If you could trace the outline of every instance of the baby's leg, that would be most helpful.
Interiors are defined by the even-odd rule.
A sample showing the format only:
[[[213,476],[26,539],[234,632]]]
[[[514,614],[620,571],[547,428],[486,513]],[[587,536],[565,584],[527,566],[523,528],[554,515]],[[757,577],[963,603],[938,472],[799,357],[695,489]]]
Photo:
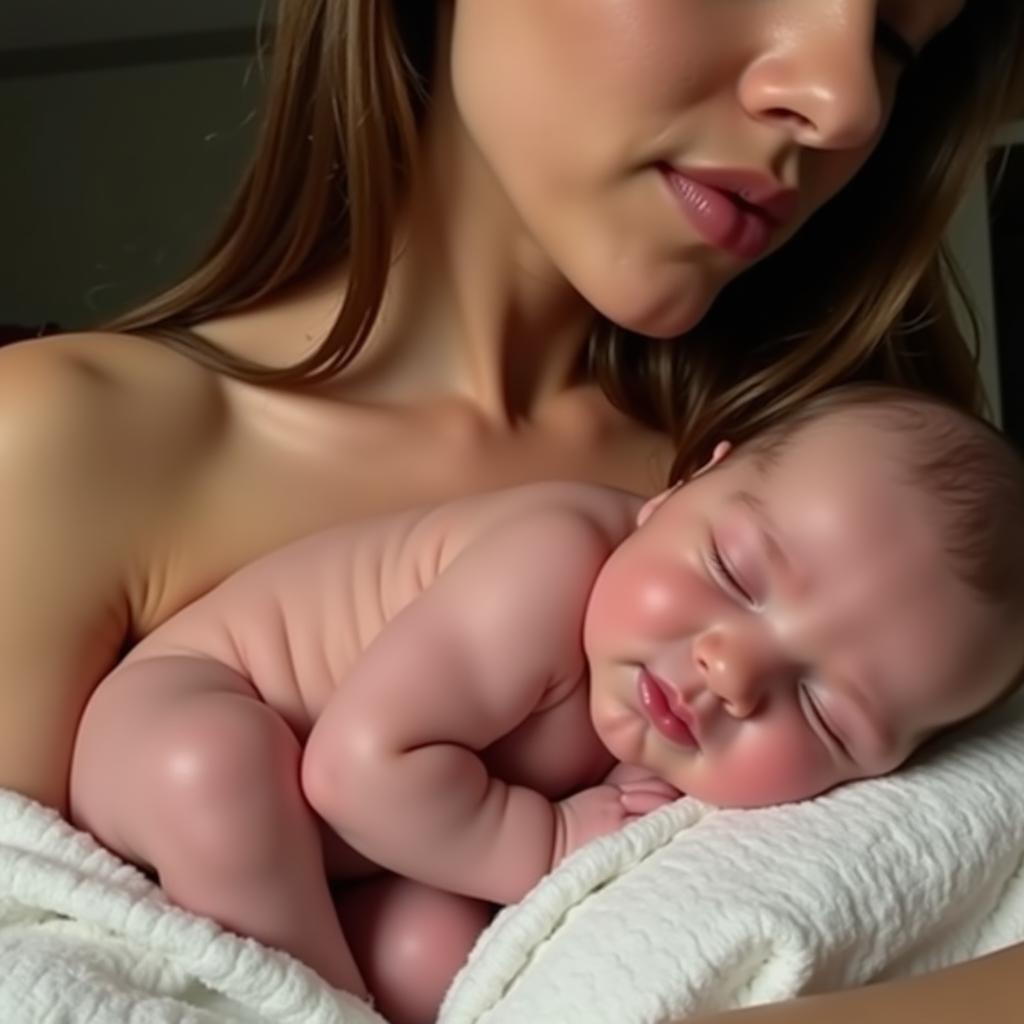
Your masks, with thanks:
[[[436,1019],[440,1003],[453,978],[467,958],[480,933],[490,921],[494,910],[488,903],[440,890],[407,879],[388,874],[345,886],[336,893],[338,913],[361,972],[374,997],[376,1007],[393,1024],[428,1024]]]
[[[197,657],[173,656],[128,663],[101,683],[83,715],[73,756],[70,801],[72,820],[122,857],[154,869],[170,898],[188,909],[213,918],[229,929],[285,950],[309,965],[335,986],[365,997],[366,989],[337,920],[326,878],[317,820],[301,795],[299,784],[300,743],[281,716],[262,701],[247,680],[219,662]]]

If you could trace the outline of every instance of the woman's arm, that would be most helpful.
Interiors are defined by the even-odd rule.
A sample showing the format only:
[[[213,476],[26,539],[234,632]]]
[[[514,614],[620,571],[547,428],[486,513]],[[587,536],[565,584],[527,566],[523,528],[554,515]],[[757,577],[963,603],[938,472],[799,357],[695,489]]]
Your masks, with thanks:
[[[180,485],[180,475],[170,471],[190,430],[176,422],[192,423],[195,410],[179,400],[182,391],[169,354],[159,354],[155,345],[137,340],[86,335],[16,344],[0,352],[0,787],[11,788],[65,812],[70,755],[80,715],[97,681],[115,663],[140,603],[149,599],[144,551],[160,504],[168,505],[168,488]]]
[[[1003,1024],[1020,1019],[1024,1008],[1024,944],[1019,944],[975,960],[924,975],[882,983],[858,989],[802,998],[794,1001],[697,1018],[702,1024],[881,1024]]]
[[[89,387],[71,365],[21,346],[4,352],[0,362],[0,784],[64,811],[69,761],[77,722],[92,687],[116,657],[127,627],[126,603],[119,591],[110,531],[116,516],[113,499],[100,476],[88,483],[93,462]]]

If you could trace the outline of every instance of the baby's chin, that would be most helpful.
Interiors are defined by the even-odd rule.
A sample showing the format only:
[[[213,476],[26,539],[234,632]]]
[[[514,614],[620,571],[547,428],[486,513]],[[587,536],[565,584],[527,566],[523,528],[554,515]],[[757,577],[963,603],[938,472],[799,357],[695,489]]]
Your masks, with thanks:
[[[808,789],[804,791],[773,791],[760,788],[746,788],[739,786],[727,786],[717,785],[714,779],[704,783],[699,777],[692,780],[686,794],[706,804],[721,808],[751,810],[806,802],[824,794],[829,790],[815,789]]]
[[[608,695],[592,695],[590,708],[592,725],[600,741],[616,760],[629,764],[636,764],[641,762],[644,746],[645,722],[634,710]]]

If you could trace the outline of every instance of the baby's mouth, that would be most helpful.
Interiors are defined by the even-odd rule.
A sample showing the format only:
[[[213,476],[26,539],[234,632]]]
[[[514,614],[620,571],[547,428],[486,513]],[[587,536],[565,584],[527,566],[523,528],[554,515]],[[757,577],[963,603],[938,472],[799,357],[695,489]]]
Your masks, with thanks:
[[[674,744],[690,748],[700,748],[695,719],[671,686],[641,666],[637,678],[637,690],[642,707],[655,729]]]

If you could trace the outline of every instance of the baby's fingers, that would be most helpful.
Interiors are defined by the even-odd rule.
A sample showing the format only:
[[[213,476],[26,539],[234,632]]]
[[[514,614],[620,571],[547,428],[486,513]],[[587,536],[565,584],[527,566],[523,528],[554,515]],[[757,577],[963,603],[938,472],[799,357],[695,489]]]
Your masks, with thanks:
[[[669,800],[674,800],[683,795],[679,790],[664,780],[654,776],[649,776],[645,778],[617,784],[622,793],[643,792],[663,795]]]
[[[629,815],[642,816],[668,804],[679,798],[681,794],[671,786],[664,784],[656,790],[652,785],[642,787],[623,787],[621,791],[620,800],[624,809]]]

